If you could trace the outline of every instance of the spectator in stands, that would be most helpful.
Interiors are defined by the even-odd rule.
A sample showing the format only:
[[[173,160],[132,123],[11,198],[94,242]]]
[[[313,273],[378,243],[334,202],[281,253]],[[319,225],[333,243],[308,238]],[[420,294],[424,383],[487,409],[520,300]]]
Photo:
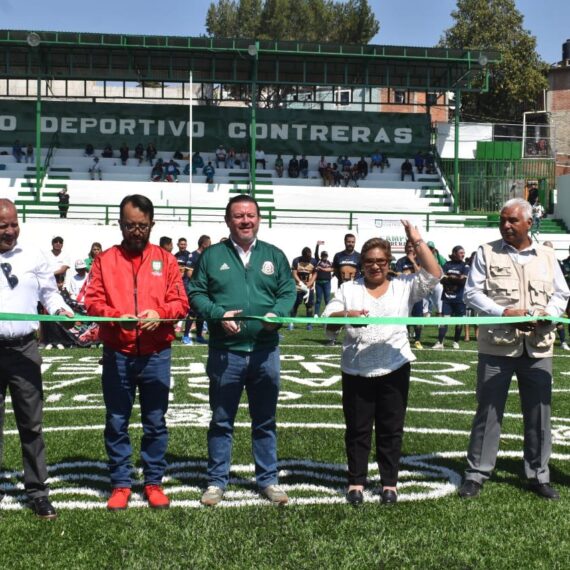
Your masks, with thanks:
[[[352,162],[349,158],[346,154],[342,162],[342,172],[350,172],[352,168]]]
[[[348,186],[351,181],[355,187],[358,187],[358,171],[356,166],[346,166],[346,160],[345,162],[345,168],[342,173],[342,177],[345,187],[349,187]]]
[[[347,281],[352,280],[360,276],[360,253],[355,250],[356,239],[354,234],[348,233],[344,237],[344,241],[345,249],[342,251],[335,254],[332,262],[334,274],[337,278],[339,287],[343,283]]]
[[[266,170],[266,161],[265,152],[261,149],[257,149],[255,153],[255,166],[257,170],[257,165],[261,163],[262,167],[262,169]]]
[[[414,164],[416,168],[418,174],[423,174],[424,166],[424,159],[422,154],[419,150],[415,155],[414,160]]]
[[[181,150],[176,150],[173,155],[173,159],[176,160],[183,160],[184,158],[184,156]]]
[[[214,182],[214,178],[215,170],[210,160],[207,165],[203,168],[203,173],[206,177],[205,183],[211,184]]]
[[[134,152],[134,158],[138,160],[139,167],[142,163],[144,159],[144,146],[139,142],[136,146]]]
[[[394,504],[398,500],[397,486],[410,379],[410,364],[415,358],[410,348],[405,325],[346,325],[341,359],[343,408],[346,424],[345,441],[348,464],[348,485],[347,501],[354,506],[362,504],[364,488],[366,484],[372,431],[376,430],[376,454],[381,480],[381,502],[386,505]],[[419,273],[390,280],[388,276],[391,257],[390,241],[374,237],[364,244],[362,254],[363,278],[343,284],[325,310],[324,315],[332,317],[408,317],[409,306],[425,297],[441,275],[441,270],[434,261],[418,231],[409,221],[403,221],[407,238],[414,244],[422,269]]]
[[[299,163],[296,157],[296,155],[293,155],[289,162],[288,167],[288,176],[291,178],[297,178],[299,175]]]
[[[112,158],[113,156],[113,150],[111,144],[108,143],[104,148],[102,153],[101,156],[105,158]]]
[[[123,166],[127,164],[129,156],[129,148],[125,142],[124,141],[119,150],[120,159]]]
[[[435,160],[432,152],[428,152],[425,157],[425,173],[428,174],[436,174],[437,170],[436,172]]]
[[[336,187],[340,186],[342,178],[342,174],[339,170],[336,163],[335,162],[332,166],[332,172],[331,170],[332,179],[334,183],[335,188]]]
[[[26,148],[25,157],[25,161],[26,165],[28,163],[33,164],[34,160],[34,149],[31,143],[29,143]]]
[[[200,151],[195,151],[192,157],[192,173],[195,174],[203,169],[205,164],[203,159],[199,152]]]
[[[236,153],[233,147],[229,148],[226,161],[227,167],[227,168],[232,169],[233,169],[235,164],[236,158]]]
[[[302,156],[299,162],[299,169],[302,177],[306,179],[308,178],[309,168],[308,160],[307,160],[305,155],[302,155]]]
[[[356,165],[357,179],[362,180],[363,180],[367,177],[368,173],[368,165],[364,157],[363,155]]]
[[[465,262],[465,252],[463,247],[459,245],[453,248],[449,261],[443,265],[443,276],[441,283],[443,287],[442,300],[442,316],[464,317],[466,313],[466,307],[463,299],[463,295],[465,286],[469,272],[469,268]],[[443,325],[438,331],[438,340],[436,344],[433,348],[444,348],[444,341],[448,327]],[[453,348],[459,350],[459,342],[462,332],[462,325],[456,325],[455,330]]]
[[[153,162],[157,154],[157,150],[153,142],[149,143],[148,144],[146,150],[146,159],[149,163],[152,167],[153,166]]]
[[[163,161],[162,159],[158,159],[151,171],[151,180],[155,182],[162,181],[163,177],[164,168]]]
[[[402,163],[401,168],[401,181],[404,181],[404,177],[406,176],[410,176],[413,182],[414,181],[415,181],[414,173],[413,171],[413,167],[409,160],[409,159],[406,158],[404,162]]]
[[[91,180],[95,180],[95,176],[97,175],[99,180],[102,180],[102,172],[99,158],[98,157],[94,157],[91,165],[88,170],[90,175]]]
[[[219,169],[220,167],[220,163],[223,163],[223,168],[227,168],[227,153],[224,146],[223,145],[219,145],[215,152],[215,160],[216,168]]]
[[[315,290],[316,294],[315,311],[315,315],[319,316],[321,303],[324,299],[325,306],[329,303],[331,294],[331,284],[333,272],[332,263],[328,257],[328,252],[324,251],[321,252],[319,258],[319,246],[324,245],[324,241],[317,241],[315,252],[315,257],[318,261],[316,267],[316,271]]]
[[[345,159],[344,156],[340,155],[339,156],[336,163],[339,170],[341,173],[344,169],[344,163]]]
[[[83,259],[76,260],[74,265],[76,274],[70,279],[68,291],[70,296],[73,301],[77,301],[79,294],[85,283],[87,279],[88,275],[86,263]]]
[[[333,170],[331,163],[326,163],[326,166],[324,170],[323,178],[323,182],[324,186],[329,187],[335,185],[335,180]]]
[[[20,141],[17,139],[14,144],[12,148],[12,154],[16,162],[20,163],[24,154]]]
[[[279,178],[282,178],[284,169],[284,162],[282,157],[281,154],[278,154],[275,163],[274,167],[277,174]]]
[[[386,152],[382,152],[381,155],[381,171],[382,173],[384,169],[390,167],[390,163]]]
[[[313,256],[309,247],[305,247],[302,251],[302,255],[294,259],[292,265],[292,274],[295,281],[297,296],[291,314],[292,317],[296,317],[299,306],[304,302],[306,309],[306,317],[313,317],[314,296],[315,296],[314,286],[317,275],[316,267],[318,262]],[[293,323],[289,323],[288,330],[293,330]],[[307,324],[307,330],[312,330],[312,324]]]
[[[179,168],[179,164],[172,159],[166,164],[164,171],[164,180],[168,182],[178,182],[178,177],[180,173]]]
[[[58,206],[60,218],[67,218],[67,214],[69,207],[69,202],[70,198],[66,187],[63,187],[58,193]]]
[[[249,170],[249,155],[246,149],[242,149],[240,152],[236,161],[236,165],[237,163],[241,169]]]
[[[85,260],[86,268],[90,272],[92,264],[95,259],[102,251],[102,247],[101,243],[97,242],[93,242],[90,249],[88,256]]]
[[[321,156],[321,157],[318,164],[318,170],[319,174],[321,177],[324,186],[327,186],[325,179],[325,175],[327,167],[327,162],[324,156]]]
[[[94,147],[91,143],[87,143],[84,152],[84,156],[87,157],[92,157],[94,153]]]
[[[373,172],[373,168],[376,166],[377,167],[382,171],[383,170],[381,158],[381,154],[379,150],[375,150],[377,151],[374,151],[370,158],[371,158],[370,168],[370,172]]]
[[[159,240],[159,245],[161,248],[169,253],[172,253],[173,249],[173,243],[172,238],[171,238],[167,236],[161,236]]]

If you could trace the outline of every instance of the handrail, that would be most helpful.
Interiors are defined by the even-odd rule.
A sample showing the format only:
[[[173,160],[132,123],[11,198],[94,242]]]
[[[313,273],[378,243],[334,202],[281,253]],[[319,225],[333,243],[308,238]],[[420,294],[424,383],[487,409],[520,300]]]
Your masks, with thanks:
[[[49,147],[47,152],[42,171],[41,171],[39,188],[42,188],[45,179],[47,175],[54,152],[54,147],[58,146],[59,142],[57,133],[54,133]]]

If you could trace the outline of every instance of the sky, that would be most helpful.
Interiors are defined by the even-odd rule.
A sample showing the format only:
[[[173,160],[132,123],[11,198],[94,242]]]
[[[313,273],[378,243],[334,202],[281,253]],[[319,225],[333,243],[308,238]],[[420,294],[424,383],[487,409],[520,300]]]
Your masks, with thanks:
[[[34,31],[45,30],[54,31],[91,32],[172,36],[198,36],[206,34],[205,23],[207,10],[212,0],[167,0],[164,4],[149,0],[98,0],[88,3],[78,0],[0,0],[0,29],[14,29]],[[385,45],[401,45],[431,47],[438,42],[444,30],[452,25],[450,13],[456,6],[456,0],[368,0],[380,24],[380,32],[370,43]],[[562,56],[562,45],[570,36],[570,0],[516,0],[517,7],[524,16],[524,27],[537,38],[537,51],[545,62],[552,64],[558,62]]]

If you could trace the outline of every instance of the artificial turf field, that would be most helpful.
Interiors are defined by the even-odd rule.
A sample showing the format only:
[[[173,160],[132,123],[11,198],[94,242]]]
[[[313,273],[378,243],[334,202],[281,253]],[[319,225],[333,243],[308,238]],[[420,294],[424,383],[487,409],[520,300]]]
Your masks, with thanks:
[[[552,480],[562,496],[559,502],[546,502],[525,490],[522,475],[522,424],[515,380],[511,387],[497,469],[477,500],[461,501],[456,493],[465,465],[465,454],[475,403],[476,342],[461,342],[461,350],[416,350],[400,477],[400,503],[390,508],[381,506],[376,491],[379,477],[371,455],[370,483],[365,505],[356,510],[345,503],[345,463],[339,365],[341,348],[326,346],[321,327],[309,332],[302,329],[284,333],[282,344],[282,380],[278,422],[280,481],[292,499],[286,508],[276,508],[258,497],[253,480],[247,404],[244,397],[237,420],[231,484],[221,505],[209,510],[198,505],[205,482],[206,434],[209,416],[205,370],[207,347],[174,345],[171,404],[168,416],[170,433],[166,490],[173,501],[170,510],[152,511],[141,498],[140,478],[128,511],[111,513],[104,508],[109,488],[102,435],[104,412],[100,387],[99,349],[44,350],[45,432],[51,480],[51,496],[60,516],[55,522],[38,521],[23,505],[20,448],[13,417],[8,406],[0,487],[8,494],[0,504],[0,569],[15,568],[186,568],[190,569],[407,568],[570,568],[570,357],[557,347],[554,362]],[[138,408],[134,412],[131,429],[137,467],[140,432]],[[426,348],[435,342],[435,328],[426,327],[422,340]]]

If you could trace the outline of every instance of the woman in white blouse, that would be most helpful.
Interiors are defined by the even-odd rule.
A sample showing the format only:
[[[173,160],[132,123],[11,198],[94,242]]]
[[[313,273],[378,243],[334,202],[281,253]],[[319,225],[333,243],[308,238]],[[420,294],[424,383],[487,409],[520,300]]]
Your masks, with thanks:
[[[382,484],[382,504],[394,504],[397,500],[397,482],[410,377],[410,362],[415,360],[408,341],[406,325],[346,325],[341,364],[342,372],[343,408],[346,424],[345,441],[348,463],[348,502],[356,506],[363,502],[363,492],[366,481],[373,426],[376,425],[376,452]],[[413,244],[421,269],[418,273],[389,278],[391,255],[390,242],[380,238],[372,238],[363,245],[361,253],[361,265],[363,277],[343,284],[326,308],[322,316],[339,317],[408,317],[413,303],[428,296],[442,276],[439,264],[421,237],[418,229],[409,222],[402,220],[407,237]],[[328,325],[328,329],[340,328]]]

